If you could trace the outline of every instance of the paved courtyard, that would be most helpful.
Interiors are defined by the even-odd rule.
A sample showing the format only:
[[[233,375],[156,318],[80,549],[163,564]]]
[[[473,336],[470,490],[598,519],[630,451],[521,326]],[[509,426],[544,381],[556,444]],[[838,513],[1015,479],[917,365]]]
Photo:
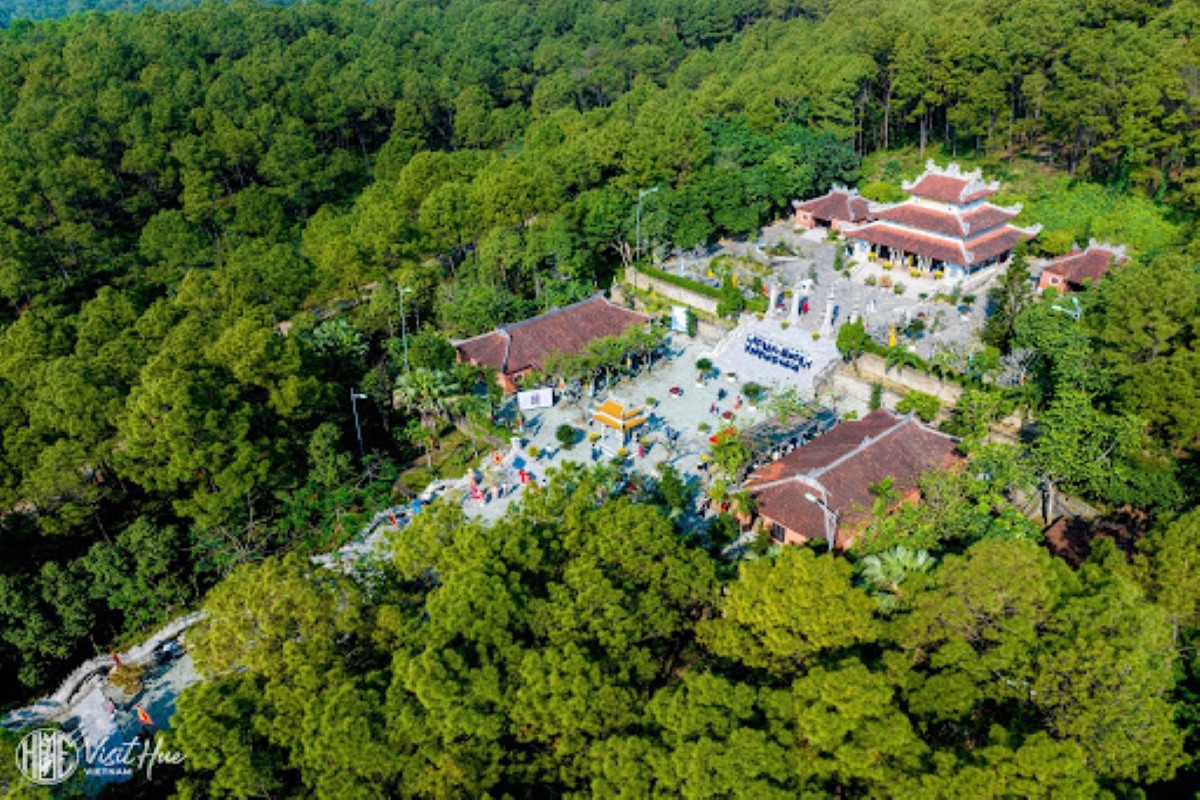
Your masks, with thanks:
[[[671,342],[674,356],[635,378],[624,380],[580,404],[565,401],[527,417],[527,430],[516,448],[497,454],[500,464],[486,456],[475,477],[479,492],[471,491],[469,477],[464,486],[446,490],[448,498],[460,500],[468,514],[490,520],[501,518],[511,502],[518,502],[523,488],[518,475],[523,469],[533,482],[544,483],[548,470],[569,462],[588,464],[611,460],[622,445],[619,433],[597,423],[588,424],[587,410],[607,399],[645,408],[649,422],[630,437],[627,447],[629,468],[637,473],[656,474],[659,464],[668,463],[696,485],[706,473],[701,468],[702,459],[711,447],[709,436],[727,427],[745,428],[766,418],[767,399],[755,410],[740,393],[744,382],[771,383],[761,375],[747,370],[732,377],[722,370],[699,385],[696,362],[703,357],[717,362],[714,343],[680,337]],[[567,450],[555,438],[556,429],[564,423],[581,430],[580,440]],[[586,435],[593,432],[601,436],[593,447]],[[531,444],[540,453],[536,459],[528,455]]]
[[[816,395],[814,381],[840,360],[832,324],[826,324],[824,312],[811,311],[798,319],[781,313],[768,314],[761,321],[749,316],[714,349],[711,358],[723,374],[732,374],[747,382],[753,381],[769,388],[795,388],[805,399]],[[773,357],[778,351],[791,352],[804,360]],[[754,351],[762,352],[765,348],[772,352],[756,355]],[[813,340],[814,331],[820,337]]]
[[[754,248],[759,250],[782,246],[795,252],[796,256],[770,258],[772,272],[784,289],[792,289],[806,279],[814,281],[809,300],[810,313],[826,316],[834,306],[839,310],[837,323],[861,318],[867,330],[877,341],[886,342],[890,328],[895,327],[900,341],[913,344],[918,354],[926,358],[940,350],[949,349],[965,353],[978,348],[977,334],[986,318],[987,289],[1002,270],[998,266],[967,278],[961,288],[961,296],[975,294],[975,301],[963,315],[955,305],[932,299],[938,292],[951,293],[955,284],[930,278],[913,279],[905,270],[890,270],[891,281],[904,283],[904,294],[896,294],[894,288],[866,285],[867,276],[875,276],[876,284],[885,273],[879,265],[846,260],[852,271],[849,279],[833,269],[837,244],[828,241],[825,230],[798,231],[790,220],[783,220],[763,229]],[[907,342],[900,333],[914,318],[925,321],[925,334],[914,342]],[[806,316],[801,323],[803,330],[820,330],[825,336],[824,317],[815,327],[812,319]],[[790,312],[786,298],[780,299],[784,315]],[[836,337],[836,325],[831,335]]]

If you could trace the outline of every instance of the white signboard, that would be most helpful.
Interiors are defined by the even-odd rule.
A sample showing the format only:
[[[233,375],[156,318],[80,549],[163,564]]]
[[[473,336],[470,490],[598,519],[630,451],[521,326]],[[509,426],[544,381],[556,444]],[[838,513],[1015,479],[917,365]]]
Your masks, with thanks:
[[[671,331],[679,333],[688,333],[688,313],[689,309],[685,306],[673,306],[671,314]]]
[[[540,388],[534,390],[522,391],[518,393],[518,405],[521,410],[531,410],[552,407],[554,403],[553,388]]]

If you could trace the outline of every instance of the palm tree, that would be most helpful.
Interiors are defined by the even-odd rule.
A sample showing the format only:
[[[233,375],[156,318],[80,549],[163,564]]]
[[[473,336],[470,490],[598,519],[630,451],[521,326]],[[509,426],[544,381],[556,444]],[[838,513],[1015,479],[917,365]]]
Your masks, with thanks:
[[[866,556],[860,563],[860,575],[882,609],[886,611],[894,610],[903,600],[902,584],[909,576],[929,571],[936,561],[926,550],[911,550],[901,544],[884,552]]]
[[[930,360],[930,366],[937,374],[939,381],[939,390],[944,389],[944,381],[947,373],[961,371],[963,360],[961,353],[949,348],[943,348],[934,353]]]
[[[904,347],[900,346],[896,346],[887,349],[886,360],[886,366],[889,371],[893,366],[897,368],[897,374],[902,374],[903,367],[919,367],[921,362],[918,356]]]
[[[396,405],[418,414],[423,427],[432,430],[436,429],[438,422],[448,420],[453,408],[462,395],[461,389],[457,382],[445,372],[421,367],[404,374],[397,381],[394,399]]]
[[[746,489],[733,494],[729,497],[730,503],[729,513],[743,526],[748,525],[752,519],[754,514],[757,509],[757,502]]]

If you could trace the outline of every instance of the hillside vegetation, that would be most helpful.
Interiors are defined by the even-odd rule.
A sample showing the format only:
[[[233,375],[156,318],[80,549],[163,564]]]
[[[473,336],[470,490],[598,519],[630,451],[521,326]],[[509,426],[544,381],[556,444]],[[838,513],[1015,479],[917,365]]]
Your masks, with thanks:
[[[285,790],[345,797],[369,784],[345,764],[387,765],[389,785],[415,794],[613,792],[725,794],[746,781],[783,797],[845,785],[854,793],[954,794],[985,779],[1012,795],[1032,785],[1125,788],[1169,779],[1186,760],[1197,586],[1180,564],[1195,563],[1194,515],[1200,442],[1200,294],[1195,223],[1200,200],[1200,3],[1169,3],[712,0],[308,2],[285,7],[235,0],[167,13],[88,15],[11,26],[0,35],[0,667],[5,703],[54,683],[75,660],[193,605],[215,584],[214,608],[268,603],[261,586],[294,592],[305,619],[262,608],[264,630],[293,645],[278,664],[246,640],[203,662],[216,679],[184,699],[180,735],[199,780],[234,796]],[[379,587],[314,575],[275,554],[329,549],[388,501],[396,470],[437,449],[451,423],[487,429],[489,408],[463,399],[481,375],[455,365],[445,337],[471,335],[608,287],[631,255],[637,192],[648,187],[641,232],[655,250],[751,233],[802,197],[859,178],[864,155],[872,178],[913,177],[909,167],[885,176],[888,160],[963,157],[1019,169],[1023,156],[1046,177],[1014,188],[1065,247],[1090,235],[1127,236],[1141,258],[1084,298],[1082,323],[1022,296],[974,364],[997,363],[1001,352],[1025,353],[1029,380],[1009,394],[978,384],[953,421],[968,435],[1019,404],[1039,419],[1040,438],[1007,461],[1153,529],[1134,568],[1105,548],[1078,572],[1048,557],[997,494],[959,494],[944,517],[879,520],[881,537],[921,526],[940,562],[902,616],[886,619],[844,563],[799,552],[746,567],[741,577],[675,532],[660,511],[607,503],[608,489],[505,522],[499,537],[447,519],[448,543],[428,532]],[[833,641],[788,626],[821,596],[773,608],[774,575],[807,580],[811,569],[847,604]],[[1022,571],[1009,607],[974,607],[989,583],[1016,562]],[[652,566],[603,536],[617,520],[665,560]],[[359,719],[406,758],[357,758]],[[367,461],[357,460],[350,391],[360,389]],[[407,324],[412,370],[393,409],[405,362],[397,337]],[[240,635],[215,613],[211,641]],[[293,636],[314,620],[328,636]]]

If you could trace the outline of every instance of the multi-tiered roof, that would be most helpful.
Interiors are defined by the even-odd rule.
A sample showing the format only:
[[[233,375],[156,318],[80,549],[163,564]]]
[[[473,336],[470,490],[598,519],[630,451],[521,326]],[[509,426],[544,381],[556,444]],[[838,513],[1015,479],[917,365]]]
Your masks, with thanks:
[[[1021,206],[1001,207],[986,201],[998,190],[998,183],[983,181],[980,169],[963,173],[956,162],[940,169],[931,160],[918,180],[902,184],[910,196],[905,202],[888,205],[872,205],[870,212],[870,221],[860,225],[843,226],[842,231],[847,237],[878,247],[887,247],[890,252],[914,255],[927,261],[927,266],[955,265],[969,270],[1006,256],[1018,243],[1036,236],[1041,227],[1022,228],[1009,224],[1021,211]]]

